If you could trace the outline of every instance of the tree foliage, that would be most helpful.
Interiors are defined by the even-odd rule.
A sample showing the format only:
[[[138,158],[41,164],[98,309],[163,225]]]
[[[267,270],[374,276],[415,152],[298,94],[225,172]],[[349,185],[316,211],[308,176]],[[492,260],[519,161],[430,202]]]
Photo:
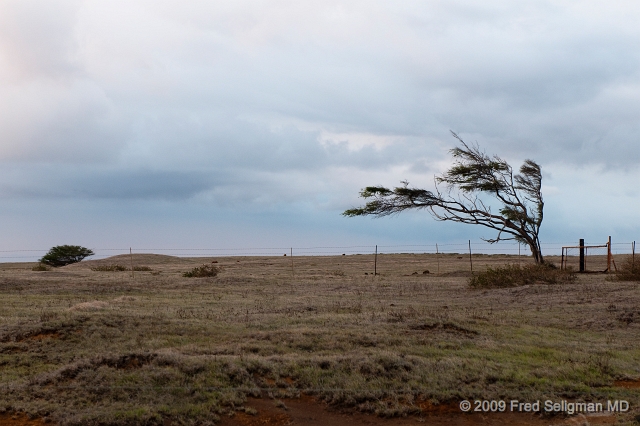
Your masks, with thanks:
[[[451,132],[461,145],[450,150],[455,161],[453,166],[443,174],[435,177],[436,189],[432,191],[410,187],[407,181],[401,182],[402,186],[391,189],[380,186],[365,187],[360,194],[361,198],[370,199],[364,206],[347,210],[342,214],[349,217],[366,215],[383,216],[395,214],[408,209],[428,209],[435,219],[439,220],[481,225],[498,231],[496,238],[484,240],[493,243],[503,240],[515,240],[529,247],[536,263],[544,263],[540,247],[539,232],[543,217],[544,204],[541,191],[542,174],[540,165],[531,160],[526,160],[516,174],[506,161],[497,156],[487,156],[477,145],[468,145],[456,133]],[[497,210],[493,208],[487,197],[499,203]]]
[[[85,258],[94,255],[93,251],[82,246],[66,245],[59,245],[51,248],[39,261],[44,264],[56,267],[64,266],[70,264],[79,262]]]

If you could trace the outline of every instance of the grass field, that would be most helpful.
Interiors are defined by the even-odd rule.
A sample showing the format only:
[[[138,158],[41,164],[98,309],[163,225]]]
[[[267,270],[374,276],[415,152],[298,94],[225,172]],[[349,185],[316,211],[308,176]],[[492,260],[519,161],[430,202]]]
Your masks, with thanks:
[[[331,407],[392,417],[411,416],[419,421],[430,407],[457,403],[462,399],[603,401],[617,399],[629,400],[631,411],[616,415],[615,421],[632,424],[640,413],[640,283],[609,281],[604,274],[583,274],[573,283],[529,285],[511,288],[478,290],[469,288],[469,265],[454,255],[385,254],[378,257],[378,276],[373,275],[373,256],[181,258],[142,254],[134,255],[135,276],[110,265],[130,266],[129,255],[90,261],[46,271],[32,271],[33,264],[0,264],[0,411],[9,415],[22,412],[33,418],[60,424],[214,424],[257,414],[247,398],[261,396],[286,411],[286,403],[302,395]],[[518,257],[473,255],[473,270],[519,262]],[[212,260],[222,271],[214,278],[186,278],[183,273]]]

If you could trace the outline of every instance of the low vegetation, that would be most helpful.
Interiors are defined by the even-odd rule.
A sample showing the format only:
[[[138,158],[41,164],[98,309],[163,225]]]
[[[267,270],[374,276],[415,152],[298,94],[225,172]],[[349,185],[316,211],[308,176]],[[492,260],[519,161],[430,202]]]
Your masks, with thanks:
[[[247,398],[258,395],[276,406],[287,398],[308,395],[334,407],[387,416],[419,415],[427,404],[458,403],[463,399],[491,399],[604,401],[625,398],[632,408],[620,421],[639,415],[640,395],[636,389],[620,387],[618,381],[633,383],[640,377],[640,294],[636,283],[606,281],[602,274],[584,274],[561,285],[543,283],[531,286],[477,290],[468,288],[468,262],[455,256],[378,254],[376,277],[373,273],[373,256],[297,257],[292,265],[290,257],[216,258],[221,271],[215,280],[195,280],[183,277],[183,271],[202,267],[203,259],[184,259],[155,255],[133,255],[134,263],[150,265],[154,272],[99,274],[91,270],[92,263],[74,265],[62,274],[31,272],[31,264],[4,265],[0,272],[0,412],[22,412],[55,425],[211,425],[238,413],[253,413]],[[512,257],[474,256],[474,267],[496,269],[517,259]],[[416,271],[440,269],[440,273],[412,275]],[[129,256],[107,260],[112,264],[123,264]]]
[[[552,264],[547,263],[545,264],[528,264],[524,266],[508,264],[503,266],[489,267],[484,271],[473,275],[469,280],[469,284],[471,288],[506,288],[538,283],[552,284],[573,282],[576,278],[575,273],[571,270],[560,270]]]
[[[213,265],[205,264],[199,267],[195,267],[189,271],[183,273],[183,277],[194,278],[213,277],[217,276],[221,269]]]
[[[51,270],[51,267],[43,263],[38,263],[31,268],[32,271],[47,271]]]
[[[105,265],[100,265],[92,267],[91,268],[92,271],[107,272],[114,272],[131,271],[131,267],[129,267],[119,264],[107,264]],[[151,271],[152,269],[147,266],[134,266],[133,269],[135,271]]]
[[[629,256],[622,262],[614,277],[617,281],[640,281],[640,257],[637,259],[632,258],[634,257]]]
[[[92,271],[107,272],[117,272],[131,270],[125,266],[117,264],[108,264],[106,265],[100,265],[92,267],[91,268]]]

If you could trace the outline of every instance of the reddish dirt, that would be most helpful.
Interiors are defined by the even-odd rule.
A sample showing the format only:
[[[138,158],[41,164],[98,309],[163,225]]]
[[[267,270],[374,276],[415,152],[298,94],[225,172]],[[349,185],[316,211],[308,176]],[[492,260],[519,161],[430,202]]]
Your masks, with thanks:
[[[44,332],[36,334],[27,337],[28,340],[34,340],[39,341],[50,338],[56,339],[61,337],[59,336],[61,336],[59,332]]]
[[[247,405],[257,411],[256,416],[238,412],[234,417],[221,419],[220,426],[274,426],[297,425],[320,426],[324,425],[341,426],[359,425],[380,426],[405,426],[421,423],[435,426],[454,425],[466,426],[487,425],[505,426],[510,425],[535,426],[547,426],[551,425],[564,426],[589,424],[590,425],[607,425],[616,423],[616,417],[607,415],[585,416],[581,414],[570,418],[557,417],[551,418],[546,418],[524,413],[504,413],[474,414],[462,413],[456,404],[446,404],[434,405],[427,402],[419,404],[424,413],[420,416],[411,416],[403,418],[383,418],[373,415],[332,409],[308,396],[304,396],[297,399],[283,399],[287,409],[276,407],[274,400],[266,399],[249,399]]]
[[[47,423],[42,419],[31,419],[26,415],[22,413],[4,413],[0,415],[0,426],[39,426],[47,424],[48,425],[52,425],[52,423]]]
[[[621,381],[615,381],[613,386],[620,387],[627,389],[640,389],[640,380],[619,380]]]

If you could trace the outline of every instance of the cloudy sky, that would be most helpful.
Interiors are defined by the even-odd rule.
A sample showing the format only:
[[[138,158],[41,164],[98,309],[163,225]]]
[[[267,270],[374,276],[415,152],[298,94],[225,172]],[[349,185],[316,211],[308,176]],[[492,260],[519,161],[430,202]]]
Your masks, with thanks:
[[[96,1],[0,0],[0,250],[38,249],[60,244],[80,244],[88,247],[189,248],[304,247],[338,245],[454,243],[494,236],[490,230],[435,221],[422,211],[389,218],[343,218],[339,213],[361,203],[357,191],[370,184],[394,185],[405,179],[417,186],[433,189],[433,176],[451,165],[448,150],[456,144],[449,130],[518,166],[529,157],[542,165],[546,207],[541,240],[550,243],[572,242],[582,237],[595,244],[612,235],[615,243],[640,239],[640,3],[631,1],[402,1],[198,1],[128,0]]]

